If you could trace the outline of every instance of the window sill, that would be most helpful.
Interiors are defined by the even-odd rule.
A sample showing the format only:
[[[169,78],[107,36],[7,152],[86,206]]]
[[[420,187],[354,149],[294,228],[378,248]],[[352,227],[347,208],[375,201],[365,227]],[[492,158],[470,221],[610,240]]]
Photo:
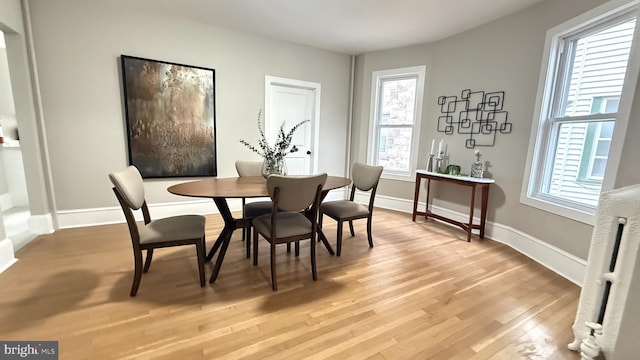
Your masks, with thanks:
[[[415,177],[414,173],[408,175],[388,174],[390,173],[385,174],[384,171],[382,175],[381,174],[381,179],[392,180],[400,181],[413,182],[415,181]]]
[[[566,206],[560,205],[556,203],[540,199],[527,196],[521,196],[520,203],[560,216],[576,221],[589,225],[595,225],[595,214],[579,210]]]

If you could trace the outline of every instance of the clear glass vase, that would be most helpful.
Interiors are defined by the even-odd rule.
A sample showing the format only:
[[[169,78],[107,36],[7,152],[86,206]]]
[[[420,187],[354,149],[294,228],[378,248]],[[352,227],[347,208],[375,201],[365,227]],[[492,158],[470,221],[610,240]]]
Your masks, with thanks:
[[[286,161],[281,157],[277,157],[273,158],[264,158],[262,168],[261,170],[263,177],[267,178],[268,176],[273,174],[280,175],[287,175]]]
[[[470,172],[471,177],[479,178],[483,178],[484,172],[484,164],[480,161],[478,157],[476,162],[472,163],[471,168],[471,174]]]

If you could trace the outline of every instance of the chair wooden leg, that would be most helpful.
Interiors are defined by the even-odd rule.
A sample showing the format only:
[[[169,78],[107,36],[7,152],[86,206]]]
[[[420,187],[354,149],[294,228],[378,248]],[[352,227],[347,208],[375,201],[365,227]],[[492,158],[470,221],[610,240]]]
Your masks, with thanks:
[[[149,269],[153,254],[153,249],[147,249],[145,262],[144,266],[143,273],[147,273]]]
[[[336,256],[340,256],[341,255],[342,239],[343,225],[343,221],[338,221],[337,224],[337,245]]]
[[[256,231],[254,231],[253,238],[253,264],[255,267],[258,263],[258,232]]]
[[[196,242],[196,248],[198,264],[200,283],[200,287],[205,287],[205,283],[204,262],[205,256],[204,251],[205,253],[204,244],[204,237],[202,241],[200,241]]]
[[[271,271],[272,287],[273,291],[277,291],[276,271],[275,244],[271,242],[270,253],[271,267]]]
[[[134,252],[134,277],[130,293],[131,298],[132,297],[136,296],[140,283],[143,271],[142,256],[141,252]]]
[[[352,237],[355,236],[354,228],[353,224],[353,220],[349,220],[349,224],[350,232]]]
[[[312,277],[315,282],[317,279],[316,258],[316,242],[314,238],[312,238],[310,242],[310,255],[311,261]]]
[[[370,215],[367,219],[367,233],[369,245],[370,248],[373,248],[372,231],[372,219]]]
[[[318,225],[319,228],[322,229],[323,219],[323,213],[321,212],[319,212]],[[320,242],[321,240],[320,236],[318,236],[317,242]]]
[[[298,257],[300,253],[300,246],[299,241],[296,241],[295,244],[295,256]]]
[[[246,258],[248,259],[250,258],[251,238],[251,227],[246,227],[248,228],[243,228],[243,236],[246,235],[245,246],[246,244]]]
[[[287,253],[290,253],[291,251],[291,244],[289,243],[287,243],[286,246]]]
[[[251,237],[250,238],[250,234],[247,234],[247,228],[243,228],[242,231],[242,241],[250,241]],[[243,219],[245,216],[244,207],[245,209],[246,200],[245,198],[241,198],[242,214]]]

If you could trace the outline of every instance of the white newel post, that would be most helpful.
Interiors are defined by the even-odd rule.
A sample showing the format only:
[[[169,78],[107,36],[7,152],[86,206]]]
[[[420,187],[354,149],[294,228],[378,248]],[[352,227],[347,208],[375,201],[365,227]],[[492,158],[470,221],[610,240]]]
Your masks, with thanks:
[[[584,283],[581,292],[580,300],[573,328],[575,339],[568,347],[573,350],[579,350],[582,344],[583,359],[591,358],[584,349],[593,348],[594,343],[608,360],[637,358],[638,354],[631,354],[629,349],[638,347],[625,343],[629,341],[637,341],[640,331],[640,319],[630,320],[625,318],[632,315],[640,302],[640,291],[636,285],[640,280],[640,273],[636,272],[640,245],[640,184],[618,189],[603,193],[600,198],[596,220],[591,242]],[[590,340],[591,328],[587,326],[587,321],[592,328],[597,322],[602,326]]]

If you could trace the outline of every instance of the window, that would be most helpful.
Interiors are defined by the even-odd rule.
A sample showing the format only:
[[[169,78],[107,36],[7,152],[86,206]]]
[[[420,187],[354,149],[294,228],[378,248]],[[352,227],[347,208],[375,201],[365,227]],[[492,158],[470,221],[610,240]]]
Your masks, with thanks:
[[[614,131],[622,124],[625,129],[629,109],[620,107],[624,94],[636,85],[625,84],[625,78],[636,79],[627,73],[630,61],[634,60],[630,54],[636,26],[636,8],[627,3],[623,9],[613,9],[614,5],[606,4],[585,15],[548,31],[546,52],[548,64],[545,77],[539,88],[538,107],[534,121],[533,153],[528,158],[529,181],[523,188],[522,202],[591,224],[606,177],[611,155],[619,159],[619,154],[610,153],[614,139]]]
[[[417,163],[417,152],[424,86],[425,66],[414,67],[373,72],[372,81],[372,103],[369,137],[369,162],[376,165],[382,165],[384,169],[383,176],[388,178],[411,179]]]
[[[585,149],[582,156],[580,166],[579,181],[588,182],[590,181],[599,184],[601,184],[604,177],[605,169],[613,133],[614,125],[613,121],[588,124],[585,142]]]

